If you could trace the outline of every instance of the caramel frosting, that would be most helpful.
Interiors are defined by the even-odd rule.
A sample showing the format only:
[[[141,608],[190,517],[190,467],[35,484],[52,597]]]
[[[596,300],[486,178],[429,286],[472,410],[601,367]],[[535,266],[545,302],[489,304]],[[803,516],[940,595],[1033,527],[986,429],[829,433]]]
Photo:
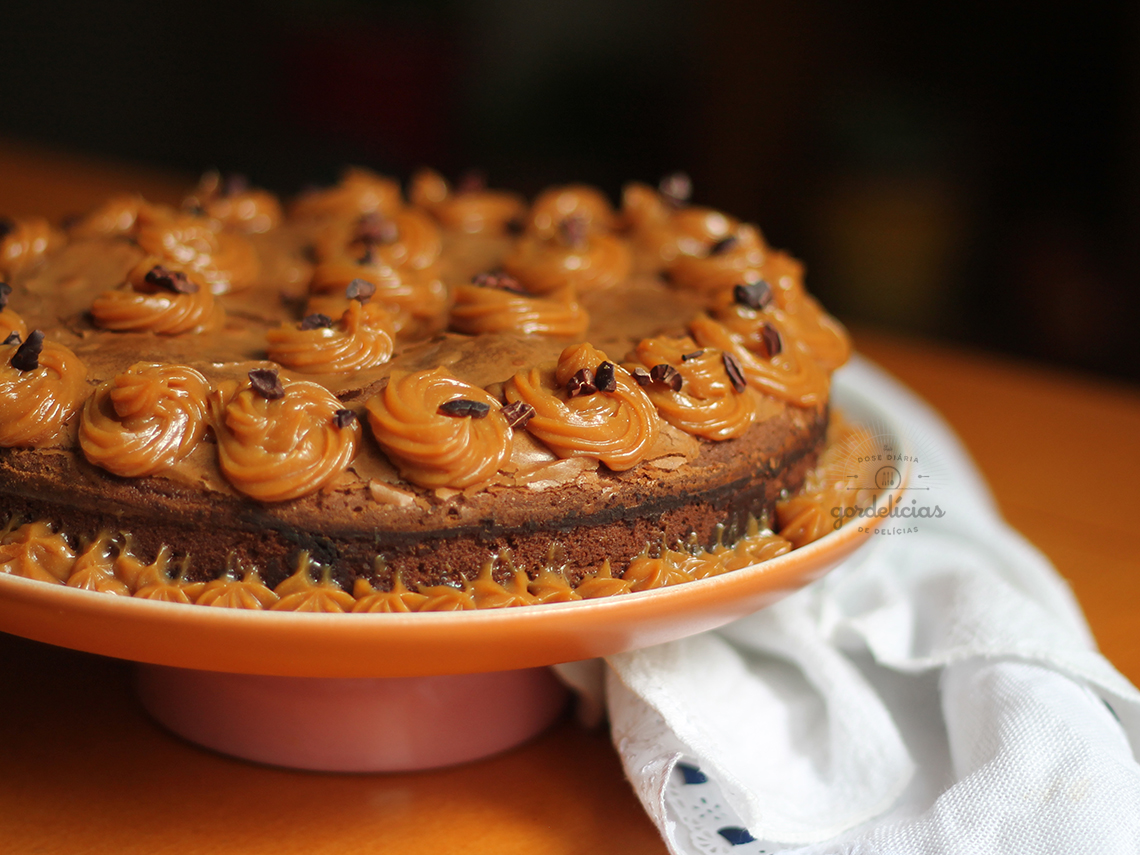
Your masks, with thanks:
[[[17,355],[20,344],[0,344],[0,447],[29,447],[49,445],[55,440],[61,429],[79,407],[87,393],[86,378],[88,369],[67,347],[50,341],[44,341],[34,367],[24,369],[16,366],[22,363]],[[32,332],[26,340],[29,344],[37,333]]]
[[[458,380],[443,368],[411,373],[393,371],[386,387],[367,402],[366,409],[374,437],[405,479],[424,487],[461,489],[487,481],[494,476],[510,455],[511,428],[500,410],[500,401],[485,391]],[[469,402],[475,406],[447,409],[456,401]]]
[[[438,224],[426,213],[414,208],[404,208],[389,216],[373,213],[349,220],[333,220],[323,226],[314,239],[314,250],[318,261],[355,260],[372,265],[423,270],[438,262],[442,249],[442,241]]]
[[[489,333],[518,333],[570,338],[584,335],[589,325],[589,316],[579,303],[572,286],[565,286],[545,296],[536,296],[500,287],[490,287],[465,282],[453,288],[454,304],[451,311],[450,327],[460,332],[474,335]]]
[[[547,237],[528,235],[522,236],[502,262],[505,271],[519,280],[528,291],[543,295],[571,284],[580,293],[612,287],[628,278],[632,268],[632,258],[628,245],[620,238],[609,233],[593,232],[571,239],[558,235]]]
[[[444,228],[469,234],[504,233],[512,223],[521,223],[528,209],[525,202],[518,194],[488,189],[482,186],[451,188],[446,180],[438,173],[429,169],[421,169],[412,178],[409,191],[410,202],[429,212]]]
[[[654,271],[670,269],[683,286],[695,285],[685,277],[693,261],[681,261],[678,269],[673,270],[672,265],[682,256],[693,258],[707,258],[711,249],[734,234],[740,227],[740,222],[713,209],[698,207],[679,207],[678,203],[667,199],[655,189],[641,183],[632,183],[623,189],[622,217],[631,239],[645,268]]]
[[[46,522],[32,522],[20,526],[14,530],[5,530],[0,536],[0,572],[60,585],[66,580],[75,562],[75,554],[62,534],[55,532]]]
[[[78,220],[68,228],[68,237],[74,240],[90,239],[123,235],[132,235],[136,227],[139,211],[148,205],[142,197],[136,194],[114,196],[96,209]]]
[[[350,284],[360,279],[376,287],[370,301],[388,312],[395,332],[406,336],[425,335],[442,329],[446,324],[449,298],[447,289],[441,280],[430,270],[397,269],[380,264],[362,264],[351,261],[331,261],[317,265],[309,288],[313,297],[332,296],[343,299]],[[307,307],[307,311],[329,313],[325,308],[331,308],[330,303],[319,303],[314,300]]]
[[[391,216],[404,206],[399,185],[396,181],[359,167],[346,169],[337,185],[309,192],[298,198],[291,208],[291,214],[298,219],[351,218],[375,212]]]
[[[690,325],[692,336],[701,346],[717,348],[732,355],[737,361],[749,385],[762,393],[798,406],[806,407],[820,404],[826,401],[829,387],[829,377],[801,344],[789,338],[773,323],[780,337],[782,348],[777,354],[767,357],[754,340],[763,328],[763,323],[758,324],[747,339],[705,313],[695,318]],[[755,353],[750,344],[760,351]]]
[[[140,207],[134,238],[141,248],[171,267],[200,274],[216,295],[248,288],[258,280],[261,270],[260,260],[253,246],[245,235],[218,231],[214,222],[208,219],[155,206]]]
[[[134,267],[128,274],[125,282],[117,289],[104,292],[92,302],[91,313],[95,324],[104,329],[120,332],[131,331],[147,331],[168,336],[220,328],[224,321],[224,310],[215,302],[210,284],[200,273],[165,268],[155,256],[149,256]]]
[[[66,580],[68,586],[96,592],[124,596],[131,596],[131,589],[115,575],[115,566],[114,555],[116,551],[111,535],[104,531],[99,534],[81,553],[75,561]]]
[[[677,286],[707,292],[731,289],[735,284],[753,282],[763,277],[762,271],[769,250],[756,226],[744,224],[716,211],[696,208],[687,208],[677,212],[672,219],[678,234],[677,244],[678,254],[667,267],[671,281]]]
[[[419,611],[423,612],[442,611],[462,611],[475,609],[476,605],[472,595],[469,591],[448,585],[423,586],[419,591],[427,597],[420,606]]]
[[[375,589],[367,580],[361,579],[356,580],[353,592],[355,603],[350,611],[357,612],[406,613],[420,611],[423,605],[428,599],[428,595],[407,589],[401,576],[396,575],[390,591],[382,591]]]
[[[344,613],[352,610],[355,604],[353,596],[339,587],[332,579],[328,569],[312,561],[308,553],[302,553],[298,569],[293,575],[279,584],[272,592],[279,598],[269,606],[271,610],[325,613]],[[314,579],[314,570],[320,575]]]
[[[283,214],[280,203],[274,195],[264,190],[250,187],[243,177],[232,175],[224,179],[217,171],[210,171],[204,174],[195,191],[183,201],[183,209],[200,213],[217,223],[220,228],[252,234],[267,233],[281,224]]]
[[[646,457],[656,440],[659,428],[659,417],[655,408],[645,393],[624,368],[612,366],[612,390],[571,395],[567,387],[580,372],[587,372],[592,379],[598,372],[599,366],[610,361],[605,354],[588,344],[570,345],[563,351],[553,374],[536,369],[520,371],[506,385],[506,395],[510,402],[521,401],[534,409],[535,414],[526,424],[526,430],[560,457],[588,457],[596,459],[615,471],[629,470]]]
[[[692,338],[659,336],[640,341],[625,368],[632,370],[639,366],[647,375],[657,366],[672,367],[681,377],[680,389],[675,390],[667,383],[642,375],[646,394],[666,421],[686,433],[718,441],[742,435],[753,423],[758,412],[755,393],[746,387],[737,391],[727,371],[725,353],[714,348],[701,348]]]
[[[149,363],[139,363],[109,381],[100,385],[84,405],[79,428],[79,445],[89,461],[119,476],[138,477],[155,474],[169,469],[189,454],[205,434],[209,384],[200,373],[190,367]]]
[[[608,199],[595,188],[584,185],[570,185],[562,187],[550,188],[539,195],[532,204],[526,226],[527,233],[544,240],[557,237],[563,222],[572,218],[581,222],[587,232],[609,232],[617,226],[617,218]]]
[[[369,319],[361,302],[350,299],[348,307],[338,321],[325,324],[330,321],[328,316],[308,316],[300,323],[284,325],[267,333],[269,359],[295,371],[322,374],[344,373],[376,367],[388,361],[393,351],[393,341],[389,332],[380,325],[384,319],[374,314]]]
[[[713,316],[731,331],[741,336],[748,348],[755,351],[763,349],[760,338],[764,324],[769,324],[786,338],[794,342],[811,356],[826,373],[832,371],[849,360],[851,352],[851,340],[842,324],[825,312],[814,299],[801,291],[789,293],[781,288],[787,308],[782,308],[775,302],[760,311],[736,302],[721,305],[713,311]]]
[[[22,339],[27,337],[27,328],[26,324],[18,314],[11,310],[5,308],[0,310],[0,341],[2,341],[14,332]]]
[[[313,493],[329,485],[341,475],[352,461],[360,438],[360,427],[356,419],[340,419],[341,403],[325,387],[306,381],[281,380],[283,393],[269,398],[255,388],[253,378],[242,383],[225,380],[212,394],[210,400],[220,468],[226,479],[241,493],[263,502],[279,502]]]
[[[195,604],[216,607],[256,610],[270,609],[281,597],[264,584],[256,568],[248,568],[239,576],[237,568],[230,567],[224,575],[206,584],[195,600]]]
[[[31,269],[46,255],[61,247],[67,238],[42,217],[28,217],[12,221],[0,221],[0,279],[14,277]]]
[[[183,604],[193,604],[204,589],[206,583],[187,581],[188,562],[182,561],[176,576],[172,571],[172,554],[168,547],[163,546],[154,562],[145,564],[128,552],[122,552],[116,562],[116,571],[119,576],[132,578],[133,597]]]

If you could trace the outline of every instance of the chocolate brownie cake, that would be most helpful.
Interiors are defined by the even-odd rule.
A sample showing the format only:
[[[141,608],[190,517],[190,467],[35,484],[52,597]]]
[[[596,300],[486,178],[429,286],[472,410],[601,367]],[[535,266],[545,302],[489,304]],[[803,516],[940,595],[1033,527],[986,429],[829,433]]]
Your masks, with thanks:
[[[447,609],[525,604],[622,593],[724,572],[788,550],[825,532],[829,520],[803,488],[824,489],[817,466],[829,431],[828,376],[850,353],[845,331],[803,290],[801,264],[766,245],[757,228],[689,202],[686,178],[626,187],[620,208],[589,186],[555,187],[532,201],[467,180],[454,187],[431,170],[414,175],[406,197],[394,180],[354,168],[336,186],[303,194],[287,207],[241,180],[208,174],[178,210],[122,196],[64,227],[33,219],[0,224],[0,524],[0,571],[99,591],[205,604],[337,611]]]

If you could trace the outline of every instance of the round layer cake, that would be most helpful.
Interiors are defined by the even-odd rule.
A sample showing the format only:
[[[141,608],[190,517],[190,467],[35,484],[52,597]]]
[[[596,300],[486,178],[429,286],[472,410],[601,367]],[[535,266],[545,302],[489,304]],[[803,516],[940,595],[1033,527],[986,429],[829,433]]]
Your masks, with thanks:
[[[430,170],[413,177],[406,198],[396,181],[354,168],[336,186],[301,196],[286,209],[271,194],[210,173],[177,210],[122,196],[63,228],[36,219],[0,222],[0,530],[0,570],[100,591],[219,605],[332,610],[398,610],[511,605],[621,593],[729,570],[819,537],[830,521],[803,493],[821,488],[818,464],[828,434],[828,377],[850,354],[846,334],[804,290],[799,262],[767,246],[757,228],[689,202],[687,180],[673,175],[657,187],[629,185],[618,210],[595,188],[555,187],[531,202],[468,180],[454,188]]]

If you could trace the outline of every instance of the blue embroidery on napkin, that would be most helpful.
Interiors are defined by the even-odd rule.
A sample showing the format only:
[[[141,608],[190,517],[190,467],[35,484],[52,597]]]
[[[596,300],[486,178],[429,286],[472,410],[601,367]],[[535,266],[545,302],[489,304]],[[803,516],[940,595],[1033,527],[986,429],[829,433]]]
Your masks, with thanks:
[[[717,833],[721,836],[733,846],[745,844],[756,840],[746,829],[738,827],[730,826],[718,829]]]
[[[708,777],[697,767],[693,765],[680,762],[675,765],[682,773],[685,784],[702,784],[708,782]]]

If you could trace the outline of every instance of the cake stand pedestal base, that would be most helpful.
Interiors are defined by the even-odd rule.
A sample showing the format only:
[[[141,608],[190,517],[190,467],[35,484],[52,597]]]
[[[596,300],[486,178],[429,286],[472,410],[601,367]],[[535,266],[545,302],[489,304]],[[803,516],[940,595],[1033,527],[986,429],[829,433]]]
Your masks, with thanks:
[[[383,772],[417,770],[458,764],[491,755],[515,746],[542,732],[557,718],[567,702],[568,691],[547,668],[472,674],[398,678],[363,678],[343,679],[242,675],[142,664],[137,666],[137,692],[145,708],[161,724],[187,740],[225,754],[270,765],[333,772]]]

